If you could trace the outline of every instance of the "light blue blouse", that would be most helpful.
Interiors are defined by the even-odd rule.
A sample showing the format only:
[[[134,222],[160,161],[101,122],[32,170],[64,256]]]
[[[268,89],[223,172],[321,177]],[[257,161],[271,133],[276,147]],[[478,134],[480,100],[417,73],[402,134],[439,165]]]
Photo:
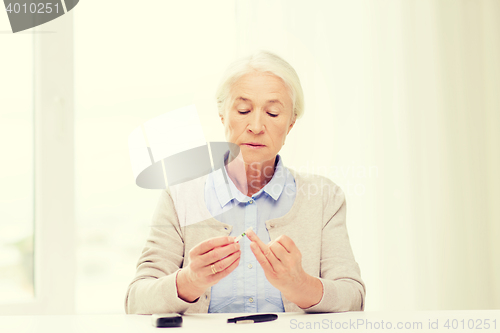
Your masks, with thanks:
[[[283,216],[289,211],[294,202],[296,194],[296,187],[294,177],[283,164],[280,155],[276,155],[275,172],[271,180],[260,191],[249,197],[240,192],[228,176],[225,168],[216,170],[209,175],[205,184],[205,200],[208,210],[217,220],[233,226],[230,236],[238,236],[251,226],[261,240],[267,244],[271,240],[265,225],[267,220]],[[281,292],[268,282],[260,265],[249,247],[250,242],[246,236],[240,241],[241,257],[239,265],[233,272],[211,288],[211,298],[208,312],[238,313],[243,312],[257,313],[262,312],[285,312],[281,297]],[[229,152],[224,155],[226,161]]]

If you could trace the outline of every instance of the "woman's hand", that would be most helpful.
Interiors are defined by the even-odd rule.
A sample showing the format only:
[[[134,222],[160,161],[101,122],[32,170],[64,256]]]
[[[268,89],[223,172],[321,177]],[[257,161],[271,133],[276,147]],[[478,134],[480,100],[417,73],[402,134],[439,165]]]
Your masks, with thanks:
[[[260,239],[252,230],[246,234],[252,242],[250,246],[256,258],[262,267],[269,282],[275,287],[284,293],[292,291],[301,286],[306,281],[306,274],[302,267],[301,261],[302,257],[300,252],[293,241],[288,236],[283,235],[266,245]]]
[[[190,261],[187,267],[180,270],[177,276],[176,284],[179,297],[188,302],[193,302],[203,294],[207,288],[215,284],[228,275],[238,266],[241,254],[239,243],[234,243],[234,237],[229,237],[224,236],[210,239],[200,243],[191,249],[189,256]]]
[[[300,251],[295,244],[292,239],[285,235],[279,236],[276,240],[272,241],[266,246],[253,231],[248,231],[247,236],[252,242],[250,246],[256,258],[263,269],[267,279],[273,286],[280,290],[285,297],[302,308],[308,308],[320,302],[323,292],[323,287],[320,280],[309,275],[303,270],[302,263],[302,256]]]

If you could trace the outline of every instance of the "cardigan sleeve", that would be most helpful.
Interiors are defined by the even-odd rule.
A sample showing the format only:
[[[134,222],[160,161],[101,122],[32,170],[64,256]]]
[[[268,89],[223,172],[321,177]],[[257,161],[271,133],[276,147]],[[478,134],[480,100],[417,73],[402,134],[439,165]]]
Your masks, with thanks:
[[[125,301],[126,314],[182,313],[192,304],[180,299],[177,293],[176,276],[182,265],[184,258],[184,241],[172,198],[169,190],[162,190],[157,206],[153,215],[151,229],[144,248],[136,266],[136,274],[127,291]]]
[[[350,244],[346,224],[346,204],[345,195],[342,190],[332,182],[326,204],[324,207],[324,216],[325,222],[322,230],[321,241],[321,259],[320,280],[323,286],[323,296],[319,303],[309,308],[303,310],[306,312],[329,312],[364,311],[365,285],[361,278],[359,266],[355,260]]]

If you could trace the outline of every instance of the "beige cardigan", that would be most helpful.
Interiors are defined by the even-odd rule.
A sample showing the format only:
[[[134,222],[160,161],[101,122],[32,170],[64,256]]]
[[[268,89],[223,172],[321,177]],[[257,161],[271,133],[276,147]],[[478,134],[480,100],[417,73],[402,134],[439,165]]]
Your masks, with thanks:
[[[300,173],[289,168],[295,179],[297,192],[292,208],[284,216],[266,221],[266,227],[272,241],[284,233],[293,240],[302,254],[302,264],[306,273],[319,278],[323,285],[323,297],[319,303],[307,309],[302,309],[283,297],[284,309],[288,312],[328,312],[359,311],[364,309],[365,287],[360,275],[360,269],[353,256],[346,227],[346,206],[345,195],[337,185],[325,177]],[[206,176],[161,191],[161,195],[154,215],[149,237],[137,264],[136,276],[128,287],[125,302],[126,313],[145,314],[177,312],[178,313],[208,313],[211,287],[194,303],[188,303],[177,297],[176,276],[178,271],[189,264],[189,251],[196,245],[209,238],[229,235],[232,227],[217,220],[209,214],[204,201],[204,189]]]

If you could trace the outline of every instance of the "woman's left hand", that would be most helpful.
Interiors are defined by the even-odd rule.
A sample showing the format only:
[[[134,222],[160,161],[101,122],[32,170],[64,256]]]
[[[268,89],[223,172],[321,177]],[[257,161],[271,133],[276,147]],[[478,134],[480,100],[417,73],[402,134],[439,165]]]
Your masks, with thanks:
[[[303,269],[301,261],[302,257],[301,253],[291,238],[285,235],[281,235],[275,240],[266,245],[259,238],[253,231],[248,231],[247,236],[252,242],[250,245],[252,251],[265,273],[266,277],[271,284],[278,289],[288,298],[287,295],[291,296],[305,284],[309,276]]]

